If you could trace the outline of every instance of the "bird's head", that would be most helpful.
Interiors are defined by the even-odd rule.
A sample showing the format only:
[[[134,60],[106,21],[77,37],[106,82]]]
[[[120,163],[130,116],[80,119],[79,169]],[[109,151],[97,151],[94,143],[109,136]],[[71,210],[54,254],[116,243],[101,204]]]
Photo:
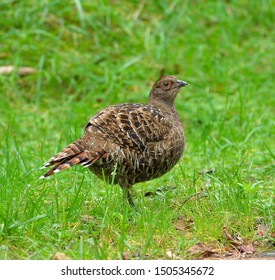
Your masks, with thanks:
[[[148,103],[151,104],[163,104],[163,103],[168,105],[173,104],[174,100],[181,88],[186,86],[189,84],[184,81],[180,80],[173,76],[164,76],[155,82],[150,92]]]

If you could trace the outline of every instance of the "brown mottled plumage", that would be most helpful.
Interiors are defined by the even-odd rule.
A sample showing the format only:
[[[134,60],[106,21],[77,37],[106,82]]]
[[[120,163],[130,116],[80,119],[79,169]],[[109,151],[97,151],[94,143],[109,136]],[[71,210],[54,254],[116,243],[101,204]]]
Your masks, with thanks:
[[[173,168],[183,153],[184,147],[184,131],[177,113],[174,107],[174,100],[181,87],[187,86],[186,82],[178,80],[172,76],[164,76],[155,82],[151,90],[147,104],[124,104],[109,106],[90,118],[82,137],[69,145],[64,149],[46,162],[42,168],[54,165],[51,169],[39,178],[44,178],[77,164],[87,167],[96,175],[101,178],[103,177],[109,181],[120,185],[124,193],[123,198],[127,198],[131,205],[134,205],[129,190],[135,183],[147,181],[161,176]]]

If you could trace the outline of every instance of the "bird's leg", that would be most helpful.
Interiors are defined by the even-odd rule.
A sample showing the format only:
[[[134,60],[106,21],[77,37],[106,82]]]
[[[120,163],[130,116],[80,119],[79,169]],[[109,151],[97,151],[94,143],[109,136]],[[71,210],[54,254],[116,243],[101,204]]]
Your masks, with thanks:
[[[125,189],[125,187],[121,189],[123,189],[123,203],[127,202],[126,201],[126,199],[127,199],[131,207],[134,207],[135,206],[131,195],[130,188],[126,187]]]
[[[128,201],[131,207],[134,207],[135,206],[133,201],[130,189],[128,189],[128,194],[127,195]]]

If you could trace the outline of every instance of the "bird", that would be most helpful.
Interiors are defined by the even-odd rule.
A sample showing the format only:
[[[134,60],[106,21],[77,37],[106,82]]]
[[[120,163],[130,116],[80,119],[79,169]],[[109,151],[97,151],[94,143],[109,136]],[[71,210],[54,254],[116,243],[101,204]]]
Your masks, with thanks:
[[[98,177],[107,181],[108,183],[117,184],[122,188],[123,194],[123,202],[128,200],[130,205],[134,207],[134,202],[132,198],[131,191],[132,186],[137,183],[149,181],[163,175],[173,168],[182,156],[185,145],[185,139],[183,127],[174,105],[174,101],[181,88],[187,86],[187,82],[177,79],[175,76],[167,75],[159,78],[153,85],[150,91],[148,100],[146,104],[126,103],[115,105],[111,105],[107,107],[91,117],[85,127],[83,136],[74,141],[54,156],[44,163],[41,169],[51,167],[45,174],[40,177],[42,179],[69,168],[75,165],[81,165],[86,168],[88,168]]]

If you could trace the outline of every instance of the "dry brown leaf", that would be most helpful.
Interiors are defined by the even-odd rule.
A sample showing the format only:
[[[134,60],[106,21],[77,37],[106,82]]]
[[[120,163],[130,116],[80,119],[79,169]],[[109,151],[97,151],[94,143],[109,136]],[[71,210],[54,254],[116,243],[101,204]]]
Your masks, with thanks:
[[[175,229],[180,231],[184,231],[190,229],[191,225],[193,222],[193,220],[189,218],[187,218],[183,223],[183,218],[178,218],[175,224]]]
[[[269,228],[269,227],[263,224],[259,224],[257,228],[257,235],[262,237],[263,236],[267,235]]]
[[[33,74],[37,72],[37,70],[33,68],[29,67],[21,67],[17,68],[17,67],[10,65],[6,65],[8,66],[0,66],[0,75],[4,75],[11,74],[13,72],[17,72],[20,76],[24,76]]]
[[[187,252],[193,254],[193,253],[195,254],[200,253],[204,251],[208,250],[206,245],[203,243],[197,243],[195,244],[188,249]]]
[[[252,244],[251,243],[246,245],[241,245],[237,246],[238,251],[242,253],[250,254],[254,254],[255,252],[255,250]]]
[[[216,250],[212,248],[212,246],[204,244],[205,243],[197,243],[191,247],[187,250],[187,254],[188,253],[192,255],[195,255],[197,259],[203,259],[211,257],[219,258],[219,256],[216,251]]]
[[[185,227],[183,223],[182,219],[178,219],[175,226],[175,229],[180,231],[184,231],[185,229]]]
[[[127,254],[123,254],[122,257],[123,260],[129,260],[129,258]]]
[[[59,252],[57,252],[53,257],[54,260],[70,260],[70,258],[63,253]]]
[[[240,237],[236,236],[232,237],[230,233],[228,231],[226,227],[224,225],[223,230],[224,234],[227,241],[229,241],[230,245],[234,246],[235,247],[239,246],[241,242],[241,241]]]
[[[241,237],[236,234],[234,234],[233,238],[232,236],[228,231],[226,227],[223,227],[223,230],[224,234],[229,242],[229,248],[227,248],[227,253],[228,251],[236,255],[240,254],[239,255],[238,258],[243,258],[247,256],[247,255],[251,255],[255,254],[255,250],[253,245],[252,243],[244,244],[245,242]],[[230,248],[231,246],[231,250]]]
[[[234,241],[232,237],[225,226],[223,227],[223,231],[225,235],[225,237],[228,239],[226,240],[233,241]]]
[[[230,245],[224,248],[225,251],[223,255],[223,259],[241,259],[241,253]]]

